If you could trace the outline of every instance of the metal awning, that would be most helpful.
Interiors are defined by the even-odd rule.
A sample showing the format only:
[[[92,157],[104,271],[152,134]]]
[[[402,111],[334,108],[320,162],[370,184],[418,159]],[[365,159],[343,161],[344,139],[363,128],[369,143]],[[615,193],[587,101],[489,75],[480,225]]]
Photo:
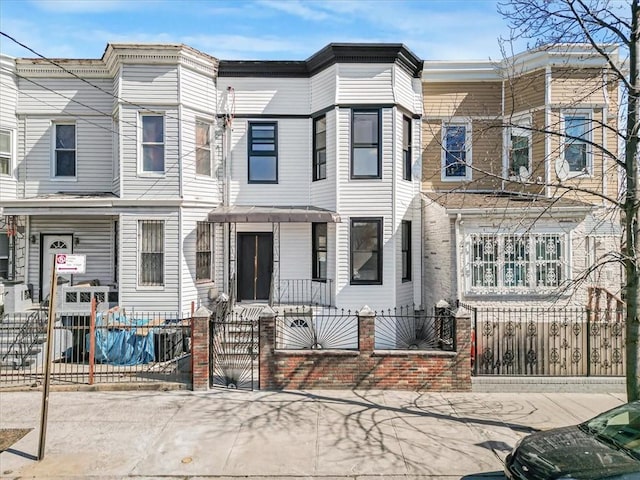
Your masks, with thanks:
[[[244,206],[234,205],[232,206],[221,206],[216,208],[209,213],[208,218],[210,222],[219,223],[308,223],[314,222],[331,223],[337,223],[341,222],[340,216],[335,212],[317,207],[307,206]]]

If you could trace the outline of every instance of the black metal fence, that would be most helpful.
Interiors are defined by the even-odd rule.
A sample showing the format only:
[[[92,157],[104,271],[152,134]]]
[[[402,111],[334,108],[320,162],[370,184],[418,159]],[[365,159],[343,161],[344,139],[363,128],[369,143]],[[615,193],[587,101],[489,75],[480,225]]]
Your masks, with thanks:
[[[314,349],[318,350],[323,349],[357,350],[359,342],[358,335],[358,318],[355,312],[326,308],[297,307],[285,310],[276,317],[276,348],[296,350]]]
[[[376,312],[375,325],[375,348],[393,350],[437,350],[456,351],[455,334],[455,319],[450,310],[443,310],[433,315],[427,315],[422,311],[416,310],[412,307],[403,307],[384,311]]]
[[[175,313],[119,312],[96,314],[95,326],[91,326],[91,316],[86,313],[56,315],[53,331],[52,347],[51,380],[53,384],[92,384],[97,383],[166,381],[186,383],[190,382],[191,363],[190,358],[191,319],[188,315],[182,316]],[[26,385],[35,386],[41,384],[44,378],[47,344],[47,310],[4,315],[0,322],[0,387],[22,386]]]
[[[475,355],[473,369],[474,375],[530,375],[553,376],[624,376],[625,321],[624,311],[620,309],[591,310],[584,308],[481,308],[473,309],[475,318],[474,336],[475,342]]]
[[[333,281],[330,279],[320,281],[308,279],[288,279],[284,280],[273,280],[270,302],[273,305],[313,305],[330,307],[334,306],[333,291]]]

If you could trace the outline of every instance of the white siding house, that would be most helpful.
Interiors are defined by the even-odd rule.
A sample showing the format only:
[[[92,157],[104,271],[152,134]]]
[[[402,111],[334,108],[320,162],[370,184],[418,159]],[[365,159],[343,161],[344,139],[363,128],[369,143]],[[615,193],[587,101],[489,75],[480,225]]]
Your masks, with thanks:
[[[187,312],[202,305],[211,306],[222,292],[244,302],[313,303],[355,309],[367,304],[376,309],[419,303],[422,277],[420,270],[420,119],[422,110],[420,72],[423,63],[403,45],[331,44],[302,62],[222,61],[181,44],[109,44],[102,58],[86,60],[2,59],[0,133],[9,132],[11,160],[0,176],[3,222],[22,225],[11,246],[16,265],[6,277],[30,285],[36,302],[48,296],[53,253],[86,254],[87,273],[66,279],[73,285],[89,282],[110,288],[121,306],[142,311]],[[3,248],[0,240],[0,277]]]

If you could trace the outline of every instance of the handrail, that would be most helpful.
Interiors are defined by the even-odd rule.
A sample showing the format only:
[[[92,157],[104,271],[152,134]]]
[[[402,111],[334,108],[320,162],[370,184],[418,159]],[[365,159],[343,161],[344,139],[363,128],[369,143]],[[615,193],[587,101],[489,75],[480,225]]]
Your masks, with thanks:
[[[44,333],[45,323],[41,318],[41,314],[46,310],[39,309],[30,313],[25,321],[17,332],[15,337],[2,358],[2,363],[13,353],[19,360],[19,365],[22,365],[24,361],[31,353],[32,347],[39,341],[39,333]],[[16,314],[6,314],[4,318],[9,318],[10,315],[14,315],[14,319]],[[19,347],[20,351],[16,352]]]

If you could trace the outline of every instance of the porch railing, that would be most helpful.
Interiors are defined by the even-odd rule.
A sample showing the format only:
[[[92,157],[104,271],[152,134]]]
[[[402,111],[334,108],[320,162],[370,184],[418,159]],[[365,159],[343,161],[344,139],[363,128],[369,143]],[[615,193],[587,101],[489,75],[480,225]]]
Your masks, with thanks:
[[[455,351],[456,347],[455,341],[456,335],[455,318],[449,310],[444,313],[433,315],[427,315],[423,312],[410,307],[402,307],[393,309],[376,312],[375,329],[375,348],[387,350],[432,350]]]
[[[277,280],[273,279],[271,284],[270,301],[270,305],[310,305],[330,307],[334,307],[333,288],[333,280],[329,279],[321,281],[308,279],[293,279]]]

